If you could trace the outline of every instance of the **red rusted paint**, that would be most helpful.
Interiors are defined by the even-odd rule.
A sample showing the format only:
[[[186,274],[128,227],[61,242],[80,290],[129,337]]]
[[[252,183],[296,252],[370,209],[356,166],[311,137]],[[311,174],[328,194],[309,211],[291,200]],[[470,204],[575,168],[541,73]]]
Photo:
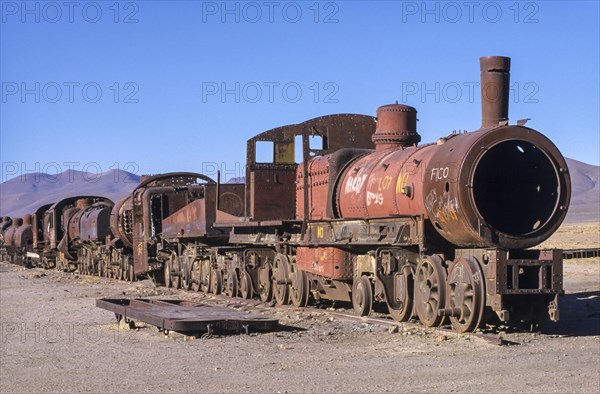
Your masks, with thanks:
[[[304,271],[309,272],[333,279],[347,279],[352,277],[352,254],[345,252],[339,248],[329,247],[316,248],[302,247],[298,247],[296,254],[296,262],[299,269]]]

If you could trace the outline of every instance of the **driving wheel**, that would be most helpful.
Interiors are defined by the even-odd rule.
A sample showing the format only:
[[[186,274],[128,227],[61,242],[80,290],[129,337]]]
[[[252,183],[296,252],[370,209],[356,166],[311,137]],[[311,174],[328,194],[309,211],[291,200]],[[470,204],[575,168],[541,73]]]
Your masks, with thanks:
[[[294,306],[299,307],[305,307],[308,303],[310,287],[309,284],[308,275],[304,272],[298,269],[294,258],[290,266],[290,275],[291,279],[290,294],[291,301]]]
[[[485,283],[483,273],[477,261],[471,257],[467,257],[456,260],[449,271],[447,282],[447,303],[449,311],[451,315],[450,320],[454,329],[460,332],[472,332],[480,326],[483,315],[485,303]]]
[[[253,294],[252,283],[250,276],[246,271],[243,271],[240,277],[240,289],[241,295],[243,299],[251,299]]]
[[[217,295],[221,294],[222,290],[223,279],[222,274],[220,269],[216,268],[211,271],[213,272],[212,273],[211,290],[213,294]]]
[[[436,327],[441,325],[445,319],[439,312],[444,307],[445,303],[446,271],[442,264],[442,259],[438,256],[433,255],[425,257],[419,264],[416,271],[414,295],[416,311],[420,321],[427,327]]]
[[[235,271],[231,271],[227,273],[225,284],[225,291],[228,296],[233,298],[238,296],[238,282],[237,275]]]
[[[277,254],[274,261],[273,266],[273,288],[274,296],[276,300],[278,305],[287,305],[289,302],[289,261],[288,257],[282,254]]]
[[[413,302],[414,284],[412,272],[410,271],[410,267],[406,267],[402,272],[398,272],[394,274],[394,287],[389,291],[390,295],[386,294],[386,302],[390,316],[396,321],[403,322],[410,320],[413,310]]]
[[[259,269],[258,281],[259,283],[259,294],[262,301],[266,303],[271,301],[273,295],[272,280],[271,282],[272,272],[271,263],[266,262],[266,263],[262,265]]]

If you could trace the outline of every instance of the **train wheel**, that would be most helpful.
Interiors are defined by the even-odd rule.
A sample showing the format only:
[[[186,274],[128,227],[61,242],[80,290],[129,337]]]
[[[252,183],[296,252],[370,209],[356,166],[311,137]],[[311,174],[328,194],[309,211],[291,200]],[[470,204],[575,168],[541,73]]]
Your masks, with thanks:
[[[289,302],[289,261],[288,257],[282,254],[278,254],[275,259],[273,265],[273,288],[274,295],[278,305],[287,305]]]
[[[399,281],[400,281],[397,285],[392,295],[395,299],[391,300],[386,300],[390,316],[395,320],[401,322],[409,321],[413,312],[413,304],[414,285],[413,276],[410,270],[406,270],[402,273],[397,273]]]
[[[128,262],[126,258],[121,258],[120,261],[119,271],[120,275],[120,279],[125,281],[129,281],[129,266]]]
[[[271,277],[272,277],[272,268],[270,262],[262,266],[259,270],[258,280],[259,288],[259,294],[262,301],[266,303],[271,301],[273,294],[273,289]]]
[[[102,276],[104,263],[103,259],[99,259],[97,265],[96,275],[100,277]]]
[[[291,273],[290,274],[292,283],[290,289],[290,296],[292,304],[297,307],[303,307],[307,306],[309,297],[309,282],[308,277],[306,273],[298,269],[294,260],[290,266]]]
[[[131,264],[128,260],[129,272],[129,279],[132,283],[133,282],[136,280],[135,270],[133,264]]]
[[[85,258],[86,270],[87,275],[93,275],[94,273],[94,264],[93,257],[90,252],[86,252]]]
[[[227,278],[226,282],[225,291],[228,296],[233,298],[238,296],[238,282],[237,275],[235,271],[228,273],[226,278]]]
[[[415,282],[415,303],[416,311],[420,321],[427,327],[436,327],[441,325],[445,319],[439,313],[445,304],[446,271],[442,264],[441,258],[435,256],[429,256],[420,262],[417,268]]]
[[[212,286],[211,290],[213,294],[217,295],[221,294],[222,290],[223,278],[220,269],[213,269],[212,272]]]
[[[191,273],[189,269],[189,258],[186,254],[183,257],[179,259],[181,263],[181,287],[186,290],[190,290],[191,280]]]
[[[354,281],[352,293],[352,301],[354,309],[356,315],[361,316],[368,316],[371,312],[373,301],[373,293],[371,283],[368,277],[364,275]]]
[[[448,309],[451,314],[450,320],[454,329],[460,332],[471,332],[478,328],[482,320],[485,303],[485,285],[484,276],[479,265],[475,259],[471,258],[461,258],[450,267],[447,283],[447,301]]]
[[[171,278],[170,271],[171,273],[170,266],[170,261],[166,261],[165,263],[164,261],[164,268],[163,272],[164,280],[165,287],[170,288],[171,286]]]
[[[253,295],[252,282],[250,277],[245,271],[241,273],[240,282],[240,289],[241,295],[243,299],[251,299]]]
[[[181,268],[180,259],[175,252],[172,252],[169,261],[171,269],[171,273],[170,277],[171,287],[175,289],[179,289],[181,284]]]
[[[201,266],[201,290],[206,294],[208,294],[211,289],[211,264],[210,260],[206,259],[204,259],[200,262]]]
[[[201,261],[197,259],[196,259],[192,262],[191,277],[191,288],[193,291],[198,292],[202,289],[200,283],[202,279],[201,272]]]

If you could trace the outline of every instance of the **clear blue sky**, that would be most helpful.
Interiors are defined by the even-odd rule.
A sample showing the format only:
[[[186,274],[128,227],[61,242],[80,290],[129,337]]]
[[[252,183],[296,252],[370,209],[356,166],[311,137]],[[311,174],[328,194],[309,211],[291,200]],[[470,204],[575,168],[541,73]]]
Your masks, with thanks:
[[[236,163],[245,162],[245,141],[261,131],[331,113],[360,113],[374,115],[377,106],[398,101],[417,107],[423,143],[457,130],[475,130],[480,125],[479,76],[479,56],[500,55],[512,57],[510,117],[513,123],[522,118],[532,118],[528,125],[548,135],[567,157],[599,165],[599,2],[412,2],[232,2],[168,1],[94,2],[42,2],[2,1],[0,30],[2,95],[0,105],[2,181],[13,176],[15,162],[26,171],[38,169],[56,172],[56,167],[105,171],[117,167],[141,174],[183,170],[214,172],[214,163],[225,163],[226,178],[234,175]]]

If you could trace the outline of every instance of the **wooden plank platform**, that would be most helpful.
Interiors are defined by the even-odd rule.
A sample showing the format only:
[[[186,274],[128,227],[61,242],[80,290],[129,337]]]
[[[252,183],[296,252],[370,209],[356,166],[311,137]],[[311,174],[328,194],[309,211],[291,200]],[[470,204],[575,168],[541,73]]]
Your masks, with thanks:
[[[278,320],[264,317],[257,316],[249,312],[237,311],[227,307],[216,306],[193,302],[178,300],[131,299],[96,299],[96,306],[115,313],[117,319],[136,320],[155,326],[164,331],[173,331],[185,333],[213,332],[240,333],[272,331],[278,327]]]

